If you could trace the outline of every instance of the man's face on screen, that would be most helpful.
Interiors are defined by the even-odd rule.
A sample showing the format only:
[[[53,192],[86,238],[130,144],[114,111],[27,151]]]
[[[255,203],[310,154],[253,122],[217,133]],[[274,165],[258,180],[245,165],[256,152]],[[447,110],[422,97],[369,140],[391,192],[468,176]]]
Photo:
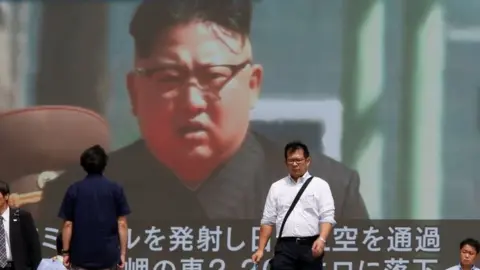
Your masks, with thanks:
[[[150,57],[143,59],[136,59],[136,67],[144,69],[143,75],[129,74],[128,83],[133,111],[137,117],[142,134],[152,152],[168,166],[182,161],[186,168],[196,165],[185,161],[213,159],[232,154],[244,139],[249,124],[249,113],[259,93],[262,74],[261,67],[251,63],[252,55],[250,42],[239,35],[228,31],[213,23],[194,21],[189,23],[178,25],[158,38]]]

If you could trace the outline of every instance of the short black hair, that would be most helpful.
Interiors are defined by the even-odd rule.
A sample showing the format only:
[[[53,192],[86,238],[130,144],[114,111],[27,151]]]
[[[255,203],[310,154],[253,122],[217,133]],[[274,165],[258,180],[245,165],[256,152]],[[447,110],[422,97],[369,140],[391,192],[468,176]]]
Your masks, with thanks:
[[[1,193],[4,197],[5,196],[9,194],[10,194],[10,189],[8,183],[5,182],[0,180],[0,195]]]
[[[62,234],[61,232],[59,233],[58,234],[56,238],[56,247],[57,255],[61,255],[62,253],[63,247],[63,243]]]
[[[464,240],[460,243],[460,250],[466,245],[468,245],[474,248],[477,255],[480,251],[480,242],[475,239],[472,238],[468,238]]]
[[[302,149],[304,153],[304,157],[306,158],[310,157],[310,153],[308,148],[307,145],[300,141],[293,141],[286,144],[284,150],[284,155],[285,159],[287,159],[289,153],[297,150]]]
[[[83,152],[80,158],[80,163],[84,170],[89,174],[102,174],[107,164],[108,157],[104,149],[99,145],[94,145]]]
[[[134,40],[136,55],[139,57],[147,57],[151,55],[154,44],[158,37],[166,32],[172,27],[189,22],[193,20],[198,20],[212,22],[229,30],[240,34],[244,37],[250,36],[250,32],[252,15],[252,0],[144,0],[136,10],[129,27],[129,31]]]

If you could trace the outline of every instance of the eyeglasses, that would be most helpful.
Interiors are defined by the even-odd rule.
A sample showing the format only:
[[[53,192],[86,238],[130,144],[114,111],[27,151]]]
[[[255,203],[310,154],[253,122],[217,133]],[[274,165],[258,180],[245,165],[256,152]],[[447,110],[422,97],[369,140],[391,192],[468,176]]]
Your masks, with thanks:
[[[301,163],[305,162],[306,159],[288,159],[287,162],[289,165],[298,164],[303,164]]]
[[[180,95],[182,89],[186,86],[192,83],[192,78],[196,79],[193,82],[197,88],[201,90],[207,97],[219,99],[219,93],[227,83],[231,81],[242,69],[251,64],[251,60],[248,60],[236,65],[231,64],[219,65],[210,65],[197,68],[195,70],[191,70],[184,66],[175,64],[171,65],[169,64],[151,68],[134,68],[134,74],[148,78],[155,84],[155,88],[162,92],[163,97],[171,99]]]

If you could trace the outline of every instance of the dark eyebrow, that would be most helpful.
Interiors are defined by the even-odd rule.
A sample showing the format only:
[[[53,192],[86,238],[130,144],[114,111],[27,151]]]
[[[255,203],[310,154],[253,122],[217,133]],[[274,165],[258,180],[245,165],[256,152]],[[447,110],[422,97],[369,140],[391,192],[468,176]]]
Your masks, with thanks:
[[[185,69],[185,67],[181,65],[175,64],[168,64],[162,63],[164,64],[159,64],[154,67],[148,68],[135,68],[134,71],[136,74],[150,77],[151,76],[155,73],[169,70],[173,70],[183,72]]]
[[[157,64],[151,68],[146,68],[149,69],[154,69],[157,71],[159,71],[169,69],[183,69],[181,70],[188,69],[188,68],[186,65],[178,63],[159,63]],[[195,63],[195,68],[208,68],[222,66],[228,66],[230,65],[226,65],[211,63],[197,63],[196,65]]]
[[[186,65],[170,62],[166,62],[162,63],[158,63],[155,67],[149,68],[135,68],[134,71],[137,74],[149,76],[156,72],[168,70],[179,70],[182,72],[188,72],[188,68]],[[227,67],[231,68],[234,73],[238,72],[242,69],[247,65],[252,63],[251,59],[248,59],[243,62],[239,64],[225,64],[203,63],[197,63],[195,68],[204,68],[223,67]]]

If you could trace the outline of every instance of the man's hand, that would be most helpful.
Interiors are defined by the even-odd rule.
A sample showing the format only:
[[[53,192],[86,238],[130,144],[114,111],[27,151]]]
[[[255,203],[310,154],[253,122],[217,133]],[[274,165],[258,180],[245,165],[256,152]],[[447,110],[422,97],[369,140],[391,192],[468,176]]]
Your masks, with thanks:
[[[70,256],[68,254],[64,254],[66,255],[63,255],[63,265],[66,267],[64,268],[70,269]]]
[[[314,257],[319,257],[324,253],[325,243],[323,239],[319,238],[313,243],[312,248],[312,253]]]
[[[253,262],[253,263],[258,264],[262,259],[264,255],[264,254],[263,250],[257,250],[252,256],[251,258]]]
[[[125,255],[121,255],[120,258],[120,262],[118,264],[118,268],[123,269],[125,266]]]

